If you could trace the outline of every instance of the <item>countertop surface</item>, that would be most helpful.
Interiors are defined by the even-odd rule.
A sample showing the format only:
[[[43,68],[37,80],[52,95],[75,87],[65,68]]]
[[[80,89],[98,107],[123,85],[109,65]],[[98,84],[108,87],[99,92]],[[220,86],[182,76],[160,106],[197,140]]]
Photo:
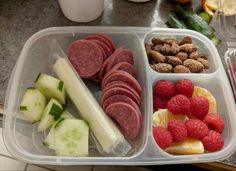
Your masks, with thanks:
[[[24,44],[29,37],[36,32],[44,28],[60,26],[78,26],[82,25],[95,26],[128,26],[151,27],[166,27],[164,22],[167,15],[175,4],[170,2],[172,0],[154,0],[144,3],[133,3],[126,0],[105,0],[105,7],[104,12],[101,17],[94,21],[87,23],[78,23],[72,22],[65,18],[61,11],[57,0],[0,0],[0,61],[1,65],[0,70],[0,103],[4,103],[4,97],[6,93],[7,85],[11,72]],[[231,165],[236,166],[236,152],[231,157],[219,162]],[[219,48],[219,52],[222,59],[226,46],[223,39],[222,44]]]

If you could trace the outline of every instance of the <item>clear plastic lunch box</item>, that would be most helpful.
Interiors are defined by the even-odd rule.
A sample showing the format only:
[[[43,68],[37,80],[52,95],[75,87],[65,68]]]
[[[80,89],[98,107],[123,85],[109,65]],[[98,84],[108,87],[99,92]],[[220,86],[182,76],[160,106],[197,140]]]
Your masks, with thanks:
[[[229,157],[236,150],[236,136],[234,132],[236,128],[236,109],[232,90],[218,53],[215,47],[210,40],[201,34],[194,31],[188,30],[162,28],[114,27],[57,27],[46,29],[35,33],[25,44],[12,74],[8,87],[5,101],[4,118],[4,141],[7,148],[15,157],[29,163],[42,164],[65,165],[152,165],[182,163],[195,163],[219,160]],[[110,35],[113,39],[117,47],[122,46],[131,49],[134,55],[134,62],[138,77],[137,78],[143,89],[141,97],[142,124],[140,136],[134,141],[130,142],[133,147],[133,153],[124,157],[108,157],[100,155],[92,142],[89,147],[90,153],[90,157],[71,157],[55,156],[53,152],[41,145],[45,135],[37,133],[35,124],[33,125],[25,120],[23,115],[19,111],[19,104],[26,88],[34,84],[34,80],[39,72],[53,74],[51,68],[51,54],[50,45],[52,40],[56,40],[65,53],[68,46],[71,42],[88,34],[95,32],[102,32]],[[192,80],[194,84],[204,87],[212,92],[216,99],[218,112],[223,118],[225,122],[225,127],[222,135],[225,141],[225,144],[222,150],[215,152],[201,154],[187,155],[172,155],[165,152],[156,144],[152,135],[152,116],[153,112],[152,99],[152,88],[155,82],[162,79],[166,79],[174,81],[185,78]],[[175,37],[179,39],[186,35],[192,36],[194,43],[198,44],[200,51],[208,54],[210,67],[209,71],[202,73],[181,73],[177,74],[171,73],[159,73],[151,69],[148,62],[147,56],[145,51],[144,42],[150,42],[153,36],[158,36],[163,38],[170,37]],[[90,82],[86,84],[97,98],[100,92],[99,87],[94,87],[93,83]]]

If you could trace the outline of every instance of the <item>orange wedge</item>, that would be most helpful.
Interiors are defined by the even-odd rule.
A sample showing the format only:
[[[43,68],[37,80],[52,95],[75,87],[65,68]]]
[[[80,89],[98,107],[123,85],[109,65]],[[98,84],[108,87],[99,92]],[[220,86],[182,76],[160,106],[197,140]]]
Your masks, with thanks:
[[[183,155],[192,154],[199,154],[204,153],[204,147],[201,141],[195,139],[191,139],[189,138],[185,140],[177,143],[171,143],[173,144],[169,147],[165,149],[165,151],[171,154]]]
[[[206,12],[211,16],[215,15],[214,14],[214,12],[208,7],[206,2],[204,3],[203,4],[203,8],[205,12]]]
[[[174,119],[183,121],[184,122],[189,119],[188,118],[186,115],[175,115],[171,113],[171,112],[167,110],[169,109],[160,109],[154,113],[153,116],[153,126],[161,126],[166,128],[168,124],[168,122]]]
[[[214,11],[218,9],[219,3],[220,3],[219,0],[206,0],[205,5],[206,3],[206,5],[209,9]]]

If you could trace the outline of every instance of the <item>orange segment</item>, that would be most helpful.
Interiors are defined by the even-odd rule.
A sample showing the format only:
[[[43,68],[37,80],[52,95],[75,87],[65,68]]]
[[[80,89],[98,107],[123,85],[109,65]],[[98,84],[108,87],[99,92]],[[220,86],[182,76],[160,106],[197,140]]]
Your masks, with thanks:
[[[215,11],[216,10],[217,10],[220,2],[218,1],[220,0],[206,0],[206,2],[205,2],[207,7],[211,10]]]
[[[183,155],[192,154],[199,154],[204,153],[204,147],[201,141],[195,139],[191,139],[189,138],[185,140],[177,143],[171,143],[173,144],[169,147],[165,149],[165,151],[171,154]]]
[[[161,126],[166,128],[168,124],[168,122],[174,119],[183,121],[184,122],[189,119],[188,118],[186,115],[175,115],[171,113],[171,112],[167,110],[169,109],[161,109],[157,111],[153,114],[153,126]]]
[[[207,3],[204,3],[203,6],[204,11],[206,12],[211,16],[215,15],[214,14],[214,13],[207,5]]]

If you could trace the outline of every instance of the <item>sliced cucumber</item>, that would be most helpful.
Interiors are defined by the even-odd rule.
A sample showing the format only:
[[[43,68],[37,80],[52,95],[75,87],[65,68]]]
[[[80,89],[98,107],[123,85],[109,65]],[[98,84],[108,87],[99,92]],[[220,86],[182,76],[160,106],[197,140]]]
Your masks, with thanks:
[[[54,123],[45,139],[43,142],[43,145],[51,149],[54,149],[55,148],[54,144],[55,130],[55,126],[56,128],[58,124],[65,119],[75,119],[75,118],[72,114],[67,111],[63,111],[63,113],[62,113],[60,118]]]
[[[89,132],[89,128],[87,124],[83,120],[75,119],[65,119],[59,123],[55,130],[55,137],[54,141],[55,145],[54,150],[55,148],[56,155],[63,156],[88,156],[88,144]]]
[[[46,97],[50,98],[54,98],[57,99],[63,106],[65,103],[65,93],[64,82],[58,79],[53,77],[46,74],[44,74],[40,73],[37,77],[35,81],[35,85]]]
[[[55,121],[59,119],[63,111],[63,107],[61,105],[56,99],[52,98],[47,105],[43,112],[43,114],[38,126],[38,132],[41,132],[53,125],[55,122]]]
[[[46,99],[42,93],[38,90],[35,88],[28,88],[25,93],[22,99],[20,106],[20,110],[26,117],[31,123],[36,122],[40,120],[44,109],[46,105]]]

